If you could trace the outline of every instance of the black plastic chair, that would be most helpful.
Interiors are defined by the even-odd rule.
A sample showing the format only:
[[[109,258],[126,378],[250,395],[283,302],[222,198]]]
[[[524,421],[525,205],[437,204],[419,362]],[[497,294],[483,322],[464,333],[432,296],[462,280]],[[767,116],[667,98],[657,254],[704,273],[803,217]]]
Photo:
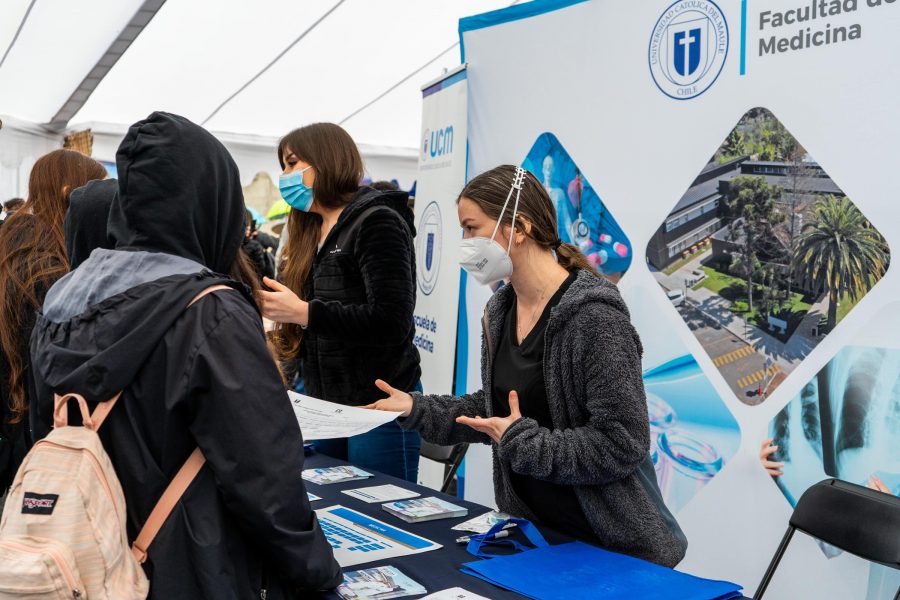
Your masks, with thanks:
[[[422,440],[420,452],[420,456],[424,457],[444,465],[444,477],[440,491],[448,494],[454,481],[455,474],[465,455],[469,444],[459,444],[451,446],[442,446]]]
[[[799,530],[822,541],[866,560],[900,570],[900,497],[895,496],[836,479],[828,479],[809,488],[801,497],[790,519],[788,528],[754,596],[755,600],[761,600],[795,531]]]

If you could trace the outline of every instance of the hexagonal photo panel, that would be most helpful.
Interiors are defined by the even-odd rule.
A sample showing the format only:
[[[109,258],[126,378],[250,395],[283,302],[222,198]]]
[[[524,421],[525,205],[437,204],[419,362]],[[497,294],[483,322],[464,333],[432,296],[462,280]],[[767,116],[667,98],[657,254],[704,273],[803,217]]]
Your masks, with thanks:
[[[782,465],[775,470],[773,478],[790,505],[794,506],[805,491],[820,481],[833,477],[896,496],[900,495],[900,345],[895,334],[900,328],[900,302],[885,306],[855,337],[850,345],[843,347],[772,420],[769,427],[769,439],[761,441],[761,460]],[[900,571],[872,565],[866,598],[891,598],[900,585]],[[836,548],[820,543],[820,548],[830,558],[841,552]]]
[[[521,166],[530,171],[543,183],[557,211],[559,236],[562,241],[578,246],[599,271],[616,283],[631,265],[632,249],[630,242],[614,218],[569,154],[552,133],[545,132],[538,137]]]
[[[677,514],[715,478],[736,453],[740,445],[741,437],[738,423],[681,339],[665,328],[659,327],[658,305],[640,293],[627,293],[625,298],[634,324],[640,335],[644,349],[642,363],[651,434],[651,454],[664,500],[673,514]]]
[[[647,247],[647,261],[653,275],[738,398],[748,405],[761,404],[886,273],[891,258],[886,240],[816,160],[768,109],[756,108],[746,112],[654,234]]]

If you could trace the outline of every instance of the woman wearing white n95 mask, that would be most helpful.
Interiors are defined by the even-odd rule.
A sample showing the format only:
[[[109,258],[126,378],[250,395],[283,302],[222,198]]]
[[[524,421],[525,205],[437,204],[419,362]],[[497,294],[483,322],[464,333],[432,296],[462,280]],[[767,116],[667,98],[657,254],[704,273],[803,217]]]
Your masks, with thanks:
[[[483,442],[493,446],[495,495],[499,508],[603,547],[669,566],[677,564],[685,554],[687,540],[662,500],[649,452],[649,425],[641,372],[641,345],[616,286],[600,276],[578,249],[559,240],[555,210],[546,190],[534,176],[508,164],[479,175],[464,188],[458,200],[458,216],[464,232],[462,266],[480,284],[509,280],[489,301],[483,322],[482,389],[461,397],[403,393],[382,380],[376,384],[389,396],[369,407],[403,412],[402,428],[418,430],[424,438],[439,444]]]

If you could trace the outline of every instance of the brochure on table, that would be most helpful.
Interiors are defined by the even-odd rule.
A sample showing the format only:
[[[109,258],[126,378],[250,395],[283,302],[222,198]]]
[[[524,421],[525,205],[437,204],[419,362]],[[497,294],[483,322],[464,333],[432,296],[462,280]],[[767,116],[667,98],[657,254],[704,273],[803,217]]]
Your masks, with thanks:
[[[441,548],[441,545],[340,505],[316,510],[319,523],[333,549],[336,560],[343,567],[403,556],[422,553]]]
[[[389,484],[348,490],[342,490],[342,493],[367,503],[372,503],[387,502],[417,497],[419,493]]]
[[[397,501],[383,504],[381,508],[403,520],[412,523],[466,516],[469,512],[466,508],[445,501],[436,497],[429,497]]]
[[[324,485],[364,479],[372,477],[372,474],[350,465],[332,467],[308,469],[302,471],[302,478],[315,484]]]
[[[373,568],[344,573],[344,581],[336,590],[339,596],[344,600],[384,600],[428,593],[425,587],[411,579],[394,566],[382,566]]]

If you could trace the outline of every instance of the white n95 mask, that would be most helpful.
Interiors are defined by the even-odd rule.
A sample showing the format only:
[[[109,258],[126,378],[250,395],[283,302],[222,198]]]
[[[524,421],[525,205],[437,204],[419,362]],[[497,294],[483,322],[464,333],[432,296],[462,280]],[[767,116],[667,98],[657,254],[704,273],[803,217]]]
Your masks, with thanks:
[[[487,285],[510,278],[513,272],[513,266],[509,253],[512,243],[520,195],[525,176],[525,170],[517,166],[515,177],[501,212],[491,238],[479,237],[463,239],[460,245],[462,256],[460,266],[480,284]],[[516,191],[516,197],[512,217],[512,226],[506,250],[495,240],[504,214],[514,191]]]
[[[491,238],[480,237],[461,240],[460,248],[462,256],[460,263],[461,267],[480,284],[486,285],[509,278],[513,271],[513,266],[507,250]]]

